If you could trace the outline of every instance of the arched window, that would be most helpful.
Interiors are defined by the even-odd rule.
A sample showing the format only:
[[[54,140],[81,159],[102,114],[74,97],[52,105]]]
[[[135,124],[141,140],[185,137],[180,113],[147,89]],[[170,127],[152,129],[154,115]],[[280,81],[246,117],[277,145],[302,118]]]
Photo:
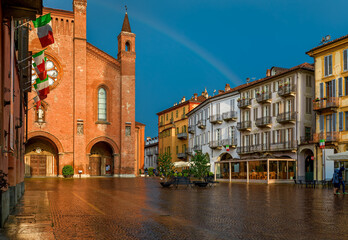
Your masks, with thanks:
[[[106,98],[107,98],[106,94],[106,90],[104,88],[100,88],[98,91],[98,120],[105,121],[107,120]]]
[[[127,42],[125,44],[125,51],[130,51],[130,44],[131,43]]]

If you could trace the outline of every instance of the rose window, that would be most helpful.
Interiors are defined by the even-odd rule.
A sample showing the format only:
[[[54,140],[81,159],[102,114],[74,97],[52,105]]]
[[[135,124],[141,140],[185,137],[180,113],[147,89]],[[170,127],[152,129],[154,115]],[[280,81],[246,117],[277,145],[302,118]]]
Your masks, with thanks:
[[[57,63],[52,59],[48,56],[46,55],[47,60],[45,65],[47,73],[50,89],[51,90],[57,86],[59,82],[60,76],[59,68]],[[33,66],[32,68],[32,84],[34,84],[36,79],[38,78],[38,76]],[[34,61],[31,62],[34,63]]]

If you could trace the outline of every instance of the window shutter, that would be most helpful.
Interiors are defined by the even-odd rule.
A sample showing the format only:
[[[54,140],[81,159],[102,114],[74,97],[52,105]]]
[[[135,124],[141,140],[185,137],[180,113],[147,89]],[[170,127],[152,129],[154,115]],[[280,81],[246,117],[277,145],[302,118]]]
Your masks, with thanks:
[[[325,116],[321,115],[319,117],[319,124],[320,126],[319,125],[320,132],[324,132],[324,117]]]
[[[332,73],[332,55],[330,55],[329,58],[329,75],[333,74]]]
[[[320,98],[323,98],[324,92],[323,94],[324,88],[323,83],[320,83]]]
[[[347,132],[348,128],[348,112],[345,112],[345,129]],[[343,111],[342,113],[342,131],[343,129]]]
[[[332,97],[336,97],[336,81],[334,78],[332,81]]]
[[[275,103],[272,104],[273,107],[272,112],[273,110],[273,115],[271,116],[276,117],[275,114]]]
[[[344,50],[343,53],[343,58],[344,66],[344,70],[348,70],[348,66],[347,59],[348,61],[347,56],[347,50]]]
[[[344,95],[342,93],[342,78],[339,78],[338,81],[339,81],[338,84],[338,89],[339,87],[338,92],[339,96],[340,96]]]
[[[343,131],[343,112],[339,112],[339,131]]]
[[[336,132],[336,113],[333,113],[332,116],[332,126],[333,132]]]
[[[328,74],[328,56],[324,57],[324,75],[327,76]]]

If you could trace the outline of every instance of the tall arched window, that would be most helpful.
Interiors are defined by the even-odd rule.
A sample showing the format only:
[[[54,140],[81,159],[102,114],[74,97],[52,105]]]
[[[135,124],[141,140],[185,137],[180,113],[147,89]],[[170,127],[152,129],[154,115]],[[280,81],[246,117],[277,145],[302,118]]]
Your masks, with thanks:
[[[131,43],[127,42],[125,44],[125,51],[130,51],[130,44]]]
[[[98,120],[105,121],[107,120],[107,113],[106,98],[107,98],[106,94],[106,90],[104,88],[100,88],[98,91]]]

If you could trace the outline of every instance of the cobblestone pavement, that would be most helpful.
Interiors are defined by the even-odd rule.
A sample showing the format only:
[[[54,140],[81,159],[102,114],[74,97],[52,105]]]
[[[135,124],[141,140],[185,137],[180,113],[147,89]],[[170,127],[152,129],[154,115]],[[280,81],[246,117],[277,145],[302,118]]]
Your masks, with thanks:
[[[47,179],[26,179],[26,192],[17,207],[16,212],[11,215],[2,233],[10,239],[178,239],[296,239],[348,239],[348,195],[342,195],[334,196],[331,189],[312,189],[290,185],[238,184],[220,183],[214,187],[205,189],[180,187],[176,189],[164,189],[160,187],[157,179],[149,178],[121,179],[113,178],[67,179],[45,178]]]

